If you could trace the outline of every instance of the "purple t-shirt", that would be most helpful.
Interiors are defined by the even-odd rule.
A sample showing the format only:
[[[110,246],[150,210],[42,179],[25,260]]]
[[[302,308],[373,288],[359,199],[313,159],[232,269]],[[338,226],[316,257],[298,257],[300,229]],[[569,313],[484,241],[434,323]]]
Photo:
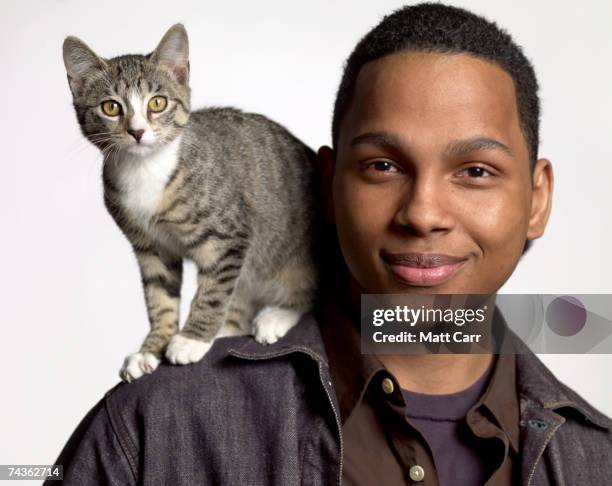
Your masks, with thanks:
[[[478,402],[485,392],[490,379],[493,367],[491,367],[472,386],[458,393],[442,395],[430,395],[417,393],[402,389],[402,393],[406,402],[406,414],[410,421],[421,433],[431,448],[440,486],[482,486],[487,480],[487,469],[479,449],[475,444],[476,438],[467,426],[465,419],[470,408]]]

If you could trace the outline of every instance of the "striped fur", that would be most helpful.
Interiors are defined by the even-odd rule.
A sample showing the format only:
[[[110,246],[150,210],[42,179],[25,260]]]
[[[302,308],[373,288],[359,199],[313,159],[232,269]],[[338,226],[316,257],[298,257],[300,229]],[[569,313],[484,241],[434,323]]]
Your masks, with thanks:
[[[312,304],[317,282],[314,248],[318,222],[314,153],[278,124],[262,116],[230,108],[211,108],[191,112],[187,34],[179,23],[168,31],[154,52],[147,55],[129,55],[108,59],[100,58],[81,41],[71,36],[64,42],[64,58],[77,117],[84,135],[104,153],[103,177],[105,206],[131,243],[139,265],[151,329],[138,352],[127,356],[120,374],[127,382],[154,370],[164,353],[171,362],[183,364],[200,360],[216,336],[253,333],[260,342],[269,343],[281,337]],[[196,262],[198,286],[183,328],[179,331],[179,311],[183,258]],[[164,96],[168,104],[163,112],[153,114],[146,103],[154,96]],[[121,105],[121,116],[107,116],[100,106],[103,101],[111,99]],[[135,132],[143,133],[138,142]]]

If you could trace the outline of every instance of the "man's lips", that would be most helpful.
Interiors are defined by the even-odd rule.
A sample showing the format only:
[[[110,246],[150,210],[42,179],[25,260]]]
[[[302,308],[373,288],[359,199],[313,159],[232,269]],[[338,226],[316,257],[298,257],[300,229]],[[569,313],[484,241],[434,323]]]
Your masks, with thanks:
[[[415,286],[432,286],[441,284],[451,279],[459,270],[468,259],[464,257],[458,257],[444,254],[422,253],[390,253],[382,251],[381,256],[392,272],[404,283]]]

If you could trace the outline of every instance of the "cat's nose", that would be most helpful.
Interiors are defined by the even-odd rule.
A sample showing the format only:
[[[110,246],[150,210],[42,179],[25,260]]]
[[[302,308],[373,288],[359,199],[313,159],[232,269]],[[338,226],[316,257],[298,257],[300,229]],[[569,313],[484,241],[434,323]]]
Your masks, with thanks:
[[[137,142],[141,142],[140,141],[144,133],[144,131],[143,129],[131,130],[133,129],[128,129],[127,131],[130,135],[134,137]]]

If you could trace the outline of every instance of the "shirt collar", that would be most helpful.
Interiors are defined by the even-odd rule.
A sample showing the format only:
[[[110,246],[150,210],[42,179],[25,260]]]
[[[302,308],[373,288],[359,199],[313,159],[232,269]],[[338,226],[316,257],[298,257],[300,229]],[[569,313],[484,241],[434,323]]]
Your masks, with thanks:
[[[350,307],[345,299],[337,293],[331,293],[323,297],[315,313],[327,352],[331,374],[338,400],[342,422],[346,422],[356,404],[362,397],[374,376],[383,369],[389,375],[382,363],[373,355],[361,354],[359,322],[358,316],[351,315]],[[495,359],[488,387],[473,409],[482,405],[488,409],[506,435],[513,449],[518,452],[519,440],[519,402],[516,387],[515,355],[511,354],[501,354]],[[501,318],[500,325],[505,327],[505,321]]]
[[[483,406],[492,414],[498,425],[507,437],[513,450],[518,453],[520,432],[519,426],[520,418],[520,408],[518,395],[516,385],[516,360],[514,354],[502,354],[494,356],[494,366],[488,386],[482,397],[472,409],[475,410]]]

